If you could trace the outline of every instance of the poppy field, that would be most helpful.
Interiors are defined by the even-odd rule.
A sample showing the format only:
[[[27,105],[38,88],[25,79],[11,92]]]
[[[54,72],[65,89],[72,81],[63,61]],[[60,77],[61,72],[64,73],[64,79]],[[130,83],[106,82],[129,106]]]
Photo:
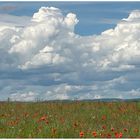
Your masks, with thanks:
[[[35,102],[29,103],[31,102],[26,103],[16,102],[0,102],[0,138],[140,138],[140,102],[90,102],[74,101],[72,102]]]

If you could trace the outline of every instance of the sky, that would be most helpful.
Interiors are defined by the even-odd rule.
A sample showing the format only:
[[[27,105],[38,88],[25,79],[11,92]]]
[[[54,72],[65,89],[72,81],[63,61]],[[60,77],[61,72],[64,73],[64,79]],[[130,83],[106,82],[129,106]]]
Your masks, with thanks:
[[[140,2],[0,2],[0,83],[0,100],[7,100],[8,97],[12,100],[23,101],[34,101],[38,99],[43,100],[55,100],[76,99],[80,100],[87,99],[112,98],[120,98],[125,99],[140,98],[140,61],[139,63],[140,55]]]

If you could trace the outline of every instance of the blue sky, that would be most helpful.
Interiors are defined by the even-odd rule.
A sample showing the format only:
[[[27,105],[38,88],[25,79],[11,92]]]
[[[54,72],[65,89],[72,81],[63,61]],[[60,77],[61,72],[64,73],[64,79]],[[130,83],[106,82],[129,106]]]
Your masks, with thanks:
[[[139,9],[140,5],[140,2],[1,2],[0,5],[1,8],[0,13],[6,13],[20,16],[23,15],[27,16],[31,16],[42,6],[53,6],[61,9],[65,14],[69,12],[69,11],[72,12],[76,13],[77,17],[80,21],[78,25],[75,28],[75,32],[82,35],[86,35],[99,34],[103,31],[107,29],[109,29],[115,27],[116,23],[123,18],[127,17],[132,10]],[[1,7],[5,7],[7,6],[12,6],[16,8],[5,10]]]
[[[140,31],[140,2],[0,2],[0,82],[0,100],[6,100],[9,96],[11,100],[28,101],[35,101],[37,98],[45,100],[64,99],[87,99],[110,98],[140,98],[140,88],[139,84],[140,78]]]

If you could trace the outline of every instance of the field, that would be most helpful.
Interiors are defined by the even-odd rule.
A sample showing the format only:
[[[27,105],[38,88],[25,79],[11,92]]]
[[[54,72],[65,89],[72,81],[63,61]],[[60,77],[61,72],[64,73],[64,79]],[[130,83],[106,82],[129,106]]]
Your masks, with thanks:
[[[3,138],[140,138],[140,102],[84,102],[76,101],[74,102],[37,102],[31,103],[9,102],[0,102],[0,137]]]

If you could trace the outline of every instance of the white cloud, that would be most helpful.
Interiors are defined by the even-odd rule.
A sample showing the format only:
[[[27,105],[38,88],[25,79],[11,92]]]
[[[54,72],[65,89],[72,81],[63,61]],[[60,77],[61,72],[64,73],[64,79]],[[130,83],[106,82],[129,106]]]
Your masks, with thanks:
[[[133,89],[130,91],[130,94],[134,97],[140,96],[140,88],[136,89],[137,90]]]
[[[31,91],[27,93],[17,93],[11,94],[10,99],[10,100],[15,101],[34,101],[38,98],[37,97],[38,94]]]
[[[54,17],[54,18],[59,20],[62,21],[62,18],[63,16],[60,10],[60,9],[53,7],[41,7],[38,12],[33,15],[32,21],[39,22],[45,21],[50,19],[50,18]]]
[[[111,92],[113,98],[119,96],[114,92],[119,93],[119,86],[123,89],[123,85],[128,86],[129,74],[125,75],[125,73],[134,72],[139,69],[140,62],[138,61],[140,58],[140,38],[139,40],[140,32],[139,33],[140,25],[140,11],[138,10],[132,11],[127,19],[123,19],[118,23],[114,29],[110,29],[101,33],[101,35],[95,36],[81,36],[74,33],[74,28],[78,21],[75,14],[69,13],[65,16],[60,9],[52,7],[41,7],[38,12],[35,13],[32,18],[26,17],[15,17],[12,19],[10,15],[3,15],[4,19],[0,21],[0,53],[1,57],[0,62],[0,71],[6,71],[7,78],[12,75],[13,70],[15,72],[11,80],[15,81],[15,79],[20,81],[20,77],[22,74],[30,77],[29,79],[23,78],[24,83],[29,86],[32,85],[32,88],[27,89],[30,91],[37,85],[47,85],[54,87],[45,94],[53,99],[57,98],[62,99],[66,99],[74,97],[81,99],[85,98],[108,97],[111,95],[106,92]],[[16,98],[20,98],[20,94],[17,95],[12,95]],[[19,71],[19,75],[15,75],[16,71]],[[45,87],[42,87],[42,92],[44,92]],[[80,89],[75,88],[77,85]],[[76,94],[77,96],[73,95],[72,92]],[[123,94],[127,94],[125,90]],[[14,86],[15,90],[16,86]]]
[[[135,10],[133,11],[132,11],[127,19],[124,18],[123,20],[130,21],[135,21],[140,20],[140,10]]]

